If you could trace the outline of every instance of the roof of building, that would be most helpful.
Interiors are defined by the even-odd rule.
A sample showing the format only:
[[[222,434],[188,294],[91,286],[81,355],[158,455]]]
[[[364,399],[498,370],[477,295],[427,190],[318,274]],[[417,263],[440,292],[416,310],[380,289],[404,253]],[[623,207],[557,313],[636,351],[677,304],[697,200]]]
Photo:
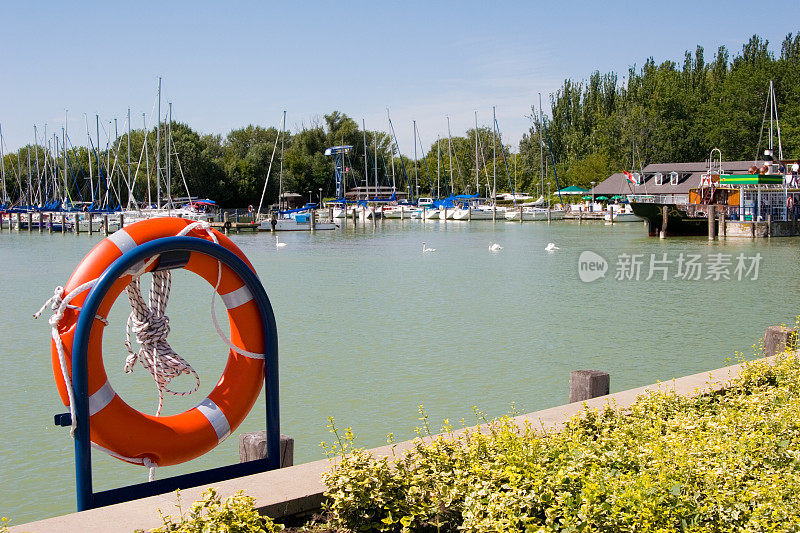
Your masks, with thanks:
[[[590,193],[598,195],[659,194],[688,194],[690,189],[699,187],[701,177],[708,169],[708,162],[692,162],[688,163],[660,163],[647,165],[642,171],[643,181],[642,185],[636,185],[629,182],[626,175],[621,172],[613,174],[605,180],[594,187]],[[746,174],[753,161],[729,161],[722,163],[722,168],[726,173],[737,174]],[[678,179],[676,184],[671,183],[670,176],[672,172],[678,172]],[[660,186],[656,182],[656,173],[661,173],[663,178]]]

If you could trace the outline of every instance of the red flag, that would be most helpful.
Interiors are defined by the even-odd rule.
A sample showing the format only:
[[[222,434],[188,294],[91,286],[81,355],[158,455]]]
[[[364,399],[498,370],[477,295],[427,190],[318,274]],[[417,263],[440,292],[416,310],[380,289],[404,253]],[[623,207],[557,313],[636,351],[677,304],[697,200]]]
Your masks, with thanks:
[[[632,184],[636,185],[638,184],[636,180],[630,172],[624,171],[623,172],[626,176],[628,182]]]

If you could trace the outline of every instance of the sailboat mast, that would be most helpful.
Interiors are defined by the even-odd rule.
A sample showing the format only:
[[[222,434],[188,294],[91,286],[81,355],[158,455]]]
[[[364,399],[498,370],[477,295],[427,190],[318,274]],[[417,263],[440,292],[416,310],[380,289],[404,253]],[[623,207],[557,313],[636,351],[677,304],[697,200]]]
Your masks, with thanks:
[[[152,205],[151,191],[149,159],[147,137],[146,115],[142,112],[143,124],[144,137],[145,159],[146,164],[147,184],[147,201],[148,207]]]
[[[364,180],[366,199],[369,200],[368,187],[368,152],[366,138],[365,120],[362,117],[362,132],[364,148]]]
[[[478,128],[477,111],[475,111],[475,159],[476,181],[476,193],[479,197],[480,185],[479,171],[478,148]]]
[[[495,106],[493,106],[493,185],[492,194],[493,200],[496,204],[496,113]]]
[[[440,181],[441,159],[440,141],[440,137],[437,133],[437,193],[436,195],[437,199],[440,198]]]
[[[97,152],[96,153],[97,173],[98,179],[98,185],[97,198],[98,202],[101,202],[101,185],[102,177],[100,157],[99,150],[100,145],[99,132],[99,116],[100,115],[96,114],[96,142],[97,140],[96,148]]]
[[[375,189],[376,198],[377,198],[378,190],[378,172],[377,151],[377,147],[378,141],[377,136],[377,132],[375,132],[374,139],[374,167]]]
[[[169,102],[169,117],[167,141],[167,159],[166,163],[167,179],[167,191],[166,189],[167,196],[168,207],[169,211],[173,208],[172,204],[171,187],[171,167],[172,129],[172,102]]]
[[[128,209],[131,205],[133,185],[131,181],[131,174],[130,151],[131,122],[130,113],[130,108],[129,106],[127,116],[128,121],[127,142],[127,164],[128,172],[127,176],[128,188]]]
[[[539,109],[540,107],[538,124],[539,134],[540,156],[540,179],[541,177],[540,195],[543,196],[544,192],[544,167],[545,169],[544,160],[543,150],[542,127],[542,122],[543,118],[542,113],[542,108],[541,93],[539,93]]]
[[[161,76],[158,79],[158,124],[157,129],[156,152],[156,173],[157,195],[157,208],[161,209],[161,194],[160,171],[160,146],[161,120]]]
[[[449,156],[450,176],[450,193],[452,196],[455,192],[454,187],[452,156],[452,145],[451,138],[450,123],[449,116],[446,116],[447,120],[448,138],[448,152]]]
[[[414,119],[413,124],[414,149],[415,171],[415,192],[418,196],[419,185],[418,187],[418,172],[417,151],[416,122]]]
[[[282,200],[282,181],[283,161],[285,141],[285,128],[286,116],[286,112],[284,109],[283,114],[281,134],[281,153],[279,177],[279,211],[281,210]]]
[[[7,200],[6,182],[4,162],[3,142],[2,133],[2,127],[0,123],[0,175],[2,178],[2,198],[0,198],[0,204],[5,204]]]

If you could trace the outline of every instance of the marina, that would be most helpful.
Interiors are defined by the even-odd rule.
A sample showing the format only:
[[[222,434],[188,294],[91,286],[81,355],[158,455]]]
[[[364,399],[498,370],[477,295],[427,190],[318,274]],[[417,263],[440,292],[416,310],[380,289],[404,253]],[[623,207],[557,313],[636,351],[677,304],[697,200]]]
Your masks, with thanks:
[[[793,323],[796,310],[790,299],[762,297],[800,290],[800,275],[793,266],[800,242],[795,238],[768,241],[692,238],[648,239],[640,224],[606,224],[602,222],[463,223],[386,220],[345,226],[334,231],[282,233],[280,248],[268,235],[253,233],[232,234],[233,240],[254,263],[275,310],[279,333],[281,376],[281,432],[295,438],[295,464],[322,458],[319,442],[329,440],[327,416],[357,431],[360,444],[369,447],[384,444],[390,431],[398,441],[413,437],[421,403],[436,427],[442,419],[474,421],[473,405],[490,418],[513,410],[527,412],[562,404],[566,398],[565,376],[577,367],[601,367],[614,374],[613,391],[720,366],[736,350],[748,357],[767,324]],[[42,339],[49,327],[29,318],[81,258],[101,237],[82,233],[77,236],[22,231],[0,234],[0,254],[8,260],[0,300],[15,303],[0,309],[0,336],[12,357],[2,358],[2,371],[12,377],[3,393],[18,402],[3,401],[2,413],[11,426],[1,451],[7,462],[0,497],[16,524],[74,510],[74,480],[69,429],[52,426],[53,415],[64,410],[53,386],[50,359]],[[169,311],[172,322],[171,344],[204,376],[222,373],[224,346],[213,330],[205,301],[212,289],[192,274],[176,274]],[[647,280],[646,265],[639,280],[615,279],[617,257],[624,254],[662,255],[727,253],[763,256],[757,280],[689,280],[673,277]],[[153,413],[157,396],[147,373],[123,374],[125,303],[117,302],[103,344],[107,373],[116,390],[136,408]],[[100,489],[146,480],[146,470],[94,453],[95,480]],[[236,434],[212,452],[184,465],[164,468],[157,477],[236,461]],[[605,278],[587,284],[580,281],[577,260],[586,249],[599,254],[610,263]],[[192,398],[170,398],[164,409],[175,414],[197,402]],[[238,432],[262,430],[264,420],[255,414],[244,421]],[[25,495],[42,492],[45,479],[49,498],[33,501]],[[731,319],[745,302],[747,319]],[[499,243],[503,249],[494,253],[487,250],[487,242]],[[597,335],[580,335],[575,328],[591,328]],[[708,322],[714,323],[715,335],[706,335]],[[436,252],[421,253],[421,242]],[[686,297],[662,299],[665,292]],[[213,377],[199,391],[206,395]],[[545,251],[551,241],[559,250]]]

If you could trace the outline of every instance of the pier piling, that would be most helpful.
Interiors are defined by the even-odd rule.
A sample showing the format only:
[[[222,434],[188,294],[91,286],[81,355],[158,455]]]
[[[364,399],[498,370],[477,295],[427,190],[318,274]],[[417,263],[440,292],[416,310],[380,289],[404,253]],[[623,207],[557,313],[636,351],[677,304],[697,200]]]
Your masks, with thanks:
[[[725,209],[720,209],[719,216],[719,233],[720,237],[725,238],[727,230],[726,229],[726,213]]]
[[[88,228],[88,233],[90,236],[93,235],[93,215],[90,211],[88,214],[87,212]]]
[[[708,220],[708,240],[713,241],[716,236],[716,226],[715,205],[711,204],[712,205],[708,205],[708,214],[707,212]]]
[[[102,231],[104,236],[107,236],[109,231],[108,215],[104,213],[102,220]]]
[[[468,221],[471,222],[472,220],[472,209],[471,205],[469,206],[468,207]]]
[[[316,212],[313,208],[310,211],[310,229],[311,231],[315,231],[316,227]]]
[[[32,214],[33,213],[29,212],[27,214],[27,226],[28,232],[32,232]]]
[[[266,444],[266,433],[264,430],[257,432],[241,434],[239,438],[239,454],[240,462],[245,462],[253,460],[266,458],[267,453]],[[280,434],[280,468],[293,466],[294,438]]]
[[[570,377],[569,403],[579,402],[602,396],[609,394],[610,384],[610,376],[607,372],[592,370],[579,370],[571,372]]]
[[[61,215],[61,232],[63,235],[66,231],[66,216],[63,212]]]
[[[19,213],[16,213],[16,218],[17,222],[16,223],[16,227],[17,231],[20,231],[22,227],[21,224],[21,213],[17,212]]]
[[[74,226],[73,224],[73,230],[76,235],[79,234],[80,229],[79,226],[79,221],[80,221],[78,212],[73,215]]]
[[[796,334],[794,330],[785,326],[769,326],[766,330],[764,340],[764,356],[769,357],[783,352],[788,349],[792,350],[796,349]]]
[[[613,205],[609,205],[608,207],[609,211],[610,225],[612,225],[613,227],[614,222]]]
[[[767,237],[771,237],[772,235],[772,215],[770,212],[767,216]]]
[[[662,208],[662,225],[660,234],[660,238],[663,239],[667,237],[668,233],[667,234],[668,218],[668,206],[664,205]]]
[[[520,207],[518,209],[520,219],[520,223],[524,222],[523,221],[523,209],[524,208]]]

